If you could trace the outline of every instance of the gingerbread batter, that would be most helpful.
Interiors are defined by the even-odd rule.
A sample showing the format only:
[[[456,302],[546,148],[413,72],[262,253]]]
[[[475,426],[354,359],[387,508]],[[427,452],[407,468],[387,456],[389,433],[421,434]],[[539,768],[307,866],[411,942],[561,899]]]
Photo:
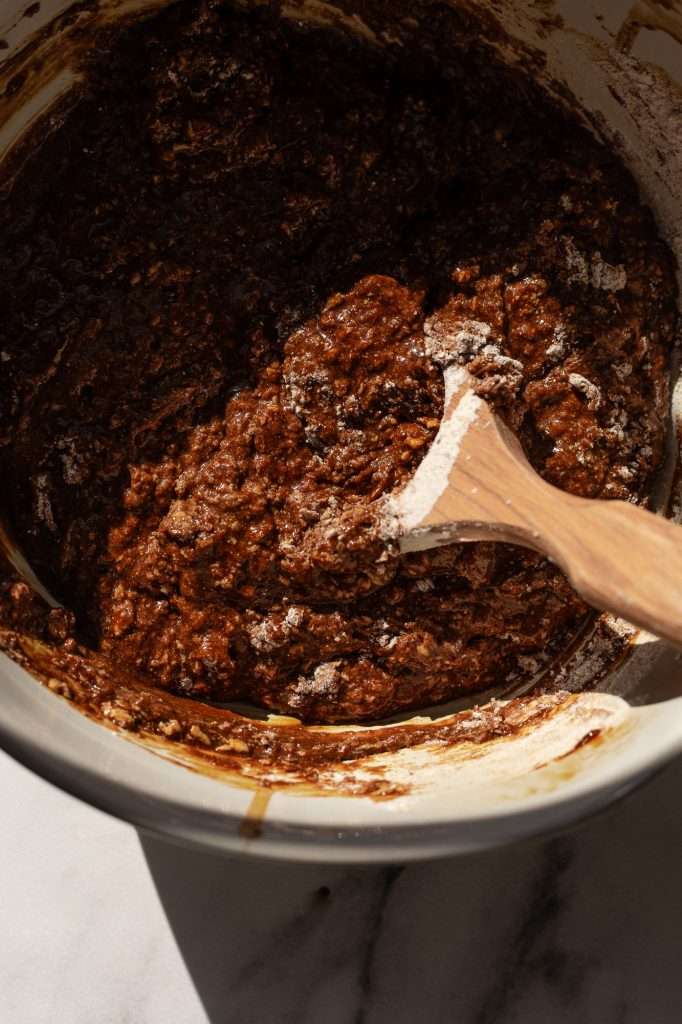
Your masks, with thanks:
[[[188,2],[101,41],[79,102],[23,168],[0,211],[0,469],[9,484],[7,515],[28,559],[66,608],[49,614],[9,572],[2,583],[4,620],[71,650],[90,650],[157,687],[208,701],[246,700],[316,722],[371,720],[527,676],[568,647],[590,613],[559,571],[538,555],[506,545],[468,544],[402,557],[375,530],[381,499],[409,479],[435,435],[442,409],[442,378],[433,354],[445,336],[522,440],[533,464],[547,480],[575,494],[644,501],[663,454],[675,304],[672,260],[624,167],[524,77],[504,69],[451,13],[410,44],[377,49],[339,33],[280,21],[271,5],[240,13],[227,4]]]

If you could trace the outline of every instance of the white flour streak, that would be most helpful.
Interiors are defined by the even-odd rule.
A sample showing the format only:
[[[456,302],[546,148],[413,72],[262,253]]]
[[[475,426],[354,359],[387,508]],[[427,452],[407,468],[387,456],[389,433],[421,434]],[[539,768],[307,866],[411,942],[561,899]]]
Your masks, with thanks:
[[[573,239],[569,237],[564,237],[563,242],[567,268],[569,272],[568,279],[569,283],[590,284],[594,288],[606,291],[620,291],[626,286],[627,280],[626,270],[622,264],[616,265],[608,264],[602,257],[601,252],[596,251],[588,258],[578,250]]]
[[[382,532],[386,538],[393,538],[418,526],[430,511],[447,487],[451,469],[456,459],[463,440],[484,402],[471,390],[467,390],[450,415],[442,421],[437,435],[428,453],[405,488],[396,496],[389,497]],[[462,367],[452,366],[444,370],[445,396],[444,408],[447,408],[453,396],[467,386],[468,374]]]

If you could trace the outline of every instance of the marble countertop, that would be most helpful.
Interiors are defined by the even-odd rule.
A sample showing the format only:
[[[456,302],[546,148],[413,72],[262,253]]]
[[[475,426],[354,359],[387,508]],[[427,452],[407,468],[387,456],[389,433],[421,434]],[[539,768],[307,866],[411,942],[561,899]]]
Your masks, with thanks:
[[[608,812],[559,837],[482,855],[402,867],[362,869],[232,861],[178,847],[144,835],[68,797],[0,754],[0,797],[4,811],[0,859],[0,1021],[21,1024],[390,1024],[441,1024],[677,1024],[682,1015],[682,878],[682,760]]]

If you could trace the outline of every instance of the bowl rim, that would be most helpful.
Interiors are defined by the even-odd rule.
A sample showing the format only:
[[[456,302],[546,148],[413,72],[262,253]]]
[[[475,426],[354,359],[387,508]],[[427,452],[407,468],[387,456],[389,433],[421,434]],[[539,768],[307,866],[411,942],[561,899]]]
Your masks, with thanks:
[[[414,804],[407,819],[402,814],[393,821],[377,812],[377,823],[304,823],[268,814],[260,836],[245,837],[240,832],[246,807],[256,790],[240,789],[222,780],[208,779],[209,784],[243,794],[244,811],[220,810],[182,797],[186,766],[167,760],[141,742],[89,720],[77,709],[60,700],[27,672],[28,679],[19,679],[14,686],[35,685],[31,707],[40,705],[39,693],[51,701],[59,716],[68,715],[73,727],[54,731],[47,746],[39,743],[27,725],[9,714],[0,717],[0,748],[49,783],[101,811],[142,830],[181,843],[230,856],[246,856],[259,859],[340,864],[386,864],[473,853],[560,831],[606,808],[646,782],[682,752],[682,728],[679,723],[657,747],[643,742],[633,756],[614,757],[611,751],[604,754],[602,776],[596,780],[577,772],[575,788],[562,785],[536,799],[477,814],[453,815],[439,822],[422,817],[418,802]],[[131,780],[130,765],[121,768],[127,759],[152,758],[163,774],[170,770],[178,773],[177,796],[169,797],[151,775],[143,773]],[[99,761],[86,762],[76,740],[84,725],[103,755]],[[654,706],[657,720],[662,713],[682,724],[682,698]],[[286,794],[291,799],[306,801],[329,798]],[[659,710],[672,703],[677,705],[678,715]]]

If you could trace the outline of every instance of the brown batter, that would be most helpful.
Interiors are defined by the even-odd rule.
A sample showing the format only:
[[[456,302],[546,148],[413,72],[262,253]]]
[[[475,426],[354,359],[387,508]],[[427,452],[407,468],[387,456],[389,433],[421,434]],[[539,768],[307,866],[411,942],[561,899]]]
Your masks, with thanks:
[[[371,719],[526,676],[568,645],[589,612],[558,571],[535,554],[503,545],[470,544],[402,558],[379,540],[374,524],[378,499],[410,478],[436,432],[442,405],[441,372],[428,354],[445,334],[458,339],[460,357],[518,433],[542,476],[575,494],[643,500],[661,459],[667,412],[667,364],[675,326],[672,262],[625,169],[525,79],[502,68],[451,16],[410,45],[377,51],[334,32],[280,23],[269,6],[239,14],[226,5],[185,3],[114,37],[93,59],[83,99],[23,169],[0,213],[0,460],[9,488],[12,526],[30,562],[67,607],[46,617],[26,588],[8,576],[3,586],[4,619],[74,651],[77,643],[164,689],[212,701],[243,699],[319,722]]]

